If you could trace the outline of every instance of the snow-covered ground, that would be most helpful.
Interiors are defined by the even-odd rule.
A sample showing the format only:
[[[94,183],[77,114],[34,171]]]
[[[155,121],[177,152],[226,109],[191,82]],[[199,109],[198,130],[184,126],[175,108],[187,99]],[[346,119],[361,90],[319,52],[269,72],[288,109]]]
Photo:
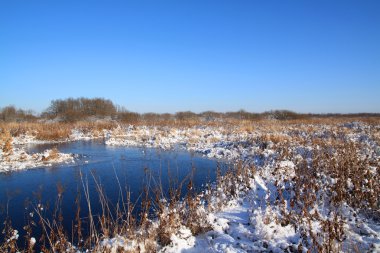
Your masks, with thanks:
[[[351,252],[355,250],[359,252],[380,252],[380,223],[371,219],[367,219],[360,215],[353,209],[346,205],[342,205],[343,215],[342,217],[344,236],[341,242],[331,242],[332,247],[328,250],[324,249],[329,243],[323,227],[323,222],[334,220],[334,213],[322,206],[315,206],[314,213],[318,213],[322,216],[317,219],[309,219],[305,216],[297,225],[282,222],[280,217],[282,216],[281,209],[276,203],[276,192],[273,185],[267,177],[261,177],[259,172],[251,181],[251,190],[236,199],[230,200],[228,205],[220,211],[208,214],[208,220],[212,227],[211,231],[195,236],[188,233],[181,233],[172,237],[173,241],[159,252],[189,252],[272,252]],[[312,242],[312,236],[315,236],[317,243]],[[314,235],[308,233],[308,229],[314,233]]]

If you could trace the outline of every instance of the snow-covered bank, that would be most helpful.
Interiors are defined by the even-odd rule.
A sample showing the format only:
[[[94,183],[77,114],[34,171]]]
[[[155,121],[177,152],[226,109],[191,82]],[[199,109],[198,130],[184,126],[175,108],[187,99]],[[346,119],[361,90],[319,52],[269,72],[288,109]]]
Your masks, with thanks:
[[[292,194],[289,178],[294,172],[294,164],[289,161],[278,163],[278,170],[267,168],[269,170],[256,172],[250,179],[246,187],[242,184],[237,185],[234,194],[229,193],[227,185],[217,190],[219,194],[214,194],[214,199],[210,204],[215,210],[206,212],[201,208],[204,213],[200,218],[211,227],[209,231],[194,236],[190,229],[183,225],[179,225],[170,235],[170,243],[163,247],[157,244],[158,252],[165,253],[184,252],[188,253],[207,252],[341,252],[351,252],[355,249],[359,252],[380,252],[380,227],[379,220],[372,217],[367,217],[359,210],[352,208],[346,203],[336,206],[330,206],[328,199],[329,192],[318,191],[324,196],[306,211],[291,206],[293,196],[285,194],[287,190]],[[139,249],[143,252],[151,252],[145,249],[144,242],[130,239],[119,235],[113,239],[105,238],[95,252],[105,252],[103,250],[127,252]],[[283,198],[280,202],[278,189],[284,189]],[[160,221],[152,221],[155,228],[159,227]],[[222,203],[220,209],[215,207]],[[286,171],[292,172],[288,175]]]
[[[53,149],[51,150],[46,150],[42,153],[28,154],[23,147],[20,148],[13,148],[11,152],[5,154],[0,149],[0,172],[9,172],[27,169],[39,167],[52,166],[53,164],[66,163],[74,163],[74,156],[71,154],[60,153]]]
[[[308,214],[304,214],[299,220],[289,221],[284,221],[284,207],[278,203],[278,192],[267,176],[261,177],[259,172],[251,181],[250,190],[241,197],[230,201],[231,205],[218,212],[208,214],[208,219],[212,227],[211,231],[195,236],[187,236],[183,238],[174,237],[170,245],[164,248],[159,252],[190,252],[284,252],[351,252],[356,249],[360,252],[380,252],[380,227],[379,220],[368,219],[362,214],[345,203],[338,209],[328,207],[326,203],[316,204]],[[335,238],[329,241],[329,233],[335,234],[333,223],[337,216],[342,227],[340,242]],[[284,197],[285,203],[291,199]],[[314,217],[317,213],[321,217]]]
[[[37,144],[52,143],[51,141],[37,140],[34,136],[28,135],[23,135],[15,137],[10,137],[1,145],[0,152],[0,172],[8,172],[17,171],[39,167],[47,167],[51,166],[55,164],[66,163],[74,163],[74,154],[68,154],[59,152],[59,150],[55,149],[48,149],[43,152],[39,153],[35,153],[31,154],[26,151],[25,144]]]
[[[143,126],[137,126],[119,127],[109,132],[105,143],[109,145],[136,146],[143,146],[160,148],[165,149],[170,149],[174,147],[181,147],[193,152],[200,153],[210,158],[229,159],[238,159],[254,153],[255,146],[246,142],[259,135],[259,133],[238,132],[238,128],[234,129],[228,129],[221,127],[204,127],[202,126],[190,128],[151,127]]]

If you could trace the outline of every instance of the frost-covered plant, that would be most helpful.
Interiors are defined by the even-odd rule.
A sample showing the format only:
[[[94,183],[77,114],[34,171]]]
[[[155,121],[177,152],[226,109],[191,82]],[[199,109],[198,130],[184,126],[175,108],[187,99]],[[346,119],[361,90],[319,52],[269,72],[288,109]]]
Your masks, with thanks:
[[[8,156],[12,154],[13,153],[12,140],[13,139],[9,131],[7,130],[1,130],[0,133],[0,146],[2,150],[4,156]]]

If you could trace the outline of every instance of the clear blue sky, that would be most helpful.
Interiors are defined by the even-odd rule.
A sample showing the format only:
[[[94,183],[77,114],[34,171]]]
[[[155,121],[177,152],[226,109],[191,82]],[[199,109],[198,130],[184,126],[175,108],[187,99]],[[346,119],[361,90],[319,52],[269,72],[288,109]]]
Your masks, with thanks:
[[[187,110],[198,112],[207,110],[228,111],[243,109],[258,112],[274,109],[288,109],[300,112],[380,112],[380,0],[333,0],[223,1],[219,0],[169,1],[112,1],[52,0],[40,1],[0,0],[0,107],[12,104],[18,107],[40,111],[48,107],[52,99],[72,97],[105,97],[136,112],[173,112]]]

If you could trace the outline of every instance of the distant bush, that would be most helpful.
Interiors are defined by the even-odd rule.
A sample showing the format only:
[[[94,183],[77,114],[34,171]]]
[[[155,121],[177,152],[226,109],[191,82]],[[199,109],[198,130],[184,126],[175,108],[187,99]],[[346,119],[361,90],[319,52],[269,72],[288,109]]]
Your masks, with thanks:
[[[236,112],[229,112],[225,113],[225,114],[227,118],[231,118],[241,120],[256,120],[261,118],[261,115],[257,113],[251,113],[244,110],[240,110]]]
[[[26,111],[21,109],[17,109],[13,106],[7,106],[0,110],[0,120],[7,122],[18,121],[18,122],[25,121],[31,121],[36,119],[36,116],[34,116],[32,111]]]
[[[307,117],[307,115],[301,114],[299,114],[295,112],[287,110],[276,110],[272,111],[263,113],[267,118],[270,118],[278,120],[287,120],[302,119]]]
[[[175,119],[180,120],[180,121],[183,120],[193,120],[198,118],[198,115],[196,113],[189,111],[186,111],[182,112],[177,112],[175,115]]]
[[[117,117],[118,120],[124,123],[134,123],[138,122],[141,118],[141,115],[137,113],[129,111],[124,108],[122,108],[118,110]]]
[[[45,117],[54,118],[61,117],[64,121],[68,121],[70,122],[80,120],[87,117],[95,116],[100,117],[111,116],[115,116],[117,112],[117,108],[116,107],[111,100],[100,98],[89,99],[87,98],[79,98],[75,99],[73,98],[69,98],[64,100],[59,100],[61,99],[51,101],[51,104],[44,114]]]
[[[142,114],[142,120],[146,122],[158,122],[160,119],[160,114],[156,113],[146,113]]]

